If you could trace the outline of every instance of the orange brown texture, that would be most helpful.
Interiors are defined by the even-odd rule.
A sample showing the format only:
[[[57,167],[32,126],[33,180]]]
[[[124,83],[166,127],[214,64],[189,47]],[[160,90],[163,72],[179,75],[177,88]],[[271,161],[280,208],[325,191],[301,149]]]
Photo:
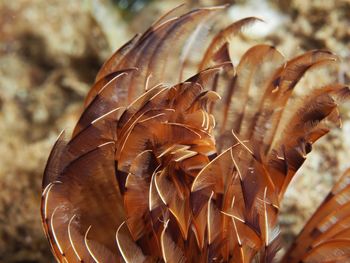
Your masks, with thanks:
[[[334,67],[338,57],[327,50],[313,50],[287,61],[273,46],[260,44],[248,49],[236,66],[231,61],[230,39],[239,33],[241,28],[259,20],[252,17],[235,22],[221,31],[211,40],[204,37],[215,19],[225,7],[201,8],[184,13],[181,6],[160,17],[145,33],[137,35],[108,59],[97,75],[95,82],[85,100],[84,110],[69,140],[61,133],[50,155],[44,174],[41,211],[43,225],[54,255],[59,262],[269,262],[282,258],[278,253],[281,246],[277,218],[285,191],[296,172],[304,162],[314,142],[329,132],[332,126],[341,124],[337,105],[350,96],[349,88],[332,80],[320,86],[304,87],[303,92],[296,94],[294,89],[304,75],[315,70]],[[350,191],[349,172],[346,172],[304,228],[290,250],[285,254],[282,262],[336,262],[350,259],[350,205]],[[197,64],[194,58],[202,50],[203,56]]]

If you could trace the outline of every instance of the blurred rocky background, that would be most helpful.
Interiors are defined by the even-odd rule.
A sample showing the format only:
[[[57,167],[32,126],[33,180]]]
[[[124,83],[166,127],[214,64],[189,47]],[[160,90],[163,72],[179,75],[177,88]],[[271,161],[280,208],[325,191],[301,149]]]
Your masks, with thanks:
[[[39,207],[40,203],[42,173],[50,150],[57,136],[63,128],[72,129],[82,109],[82,102],[99,68],[108,56],[136,33],[146,29],[156,17],[185,1],[134,0],[0,0],[0,262],[53,262],[52,257],[41,227]],[[186,1],[189,6],[198,6],[229,3],[233,4],[227,15],[233,19],[251,15],[263,18],[266,22],[263,26],[252,28],[249,34],[244,34],[236,43],[237,54],[257,42],[268,42],[273,44],[288,57],[296,55],[306,50],[318,48],[327,48],[338,54],[341,60],[336,77],[340,82],[350,83],[350,0],[329,1],[317,0],[226,1],[220,0]],[[346,105],[342,107],[343,129],[337,129],[317,143],[312,154],[294,180],[283,205],[283,213],[280,220],[286,244],[296,235],[306,220],[329,190],[336,179],[350,164],[350,106]],[[304,80],[306,82],[321,82],[325,75],[319,74],[317,78]]]

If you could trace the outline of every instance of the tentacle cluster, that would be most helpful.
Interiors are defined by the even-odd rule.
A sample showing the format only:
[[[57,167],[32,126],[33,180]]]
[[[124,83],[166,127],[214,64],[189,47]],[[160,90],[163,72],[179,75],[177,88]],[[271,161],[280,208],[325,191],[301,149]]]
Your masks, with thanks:
[[[333,123],[340,124],[337,104],[350,95],[349,87],[333,83],[307,90],[303,96],[297,99],[292,96],[295,87],[306,72],[318,67],[324,67],[337,60],[336,56],[325,50],[312,51],[288,61],[271,45],[258,45],[251,48],[244,54],[237,66],[232,65],[230,58],[229,39],[239,33],[239,29],[259,19],[247,18],[234,23],[218,33],[207,45],[203,58],[197,64],[196,75],[185,79],[187,73],[194,69],[192,54],[206,44],[198,41],[208,29],[210,22],[223,7],[197,9],[181,15],[180,7],[163,16],[142,35],[138,35],[114,54],[102,67],[85,101],[85,107],[70,140],[65,140],[64,132],[60,135],[50,155],[44,175],[41,213],[45,231],[57,260],[63,262],[271,262],[280,248],[279,230],[276,222],[280,203],[288,184],[304,161],[314,142],[328,132]],[[327,254],[328,263],[350,258],[349,244],[350,234],[349,171],[339,182],[303,230],[290,252],[285,255],[286,262],[317,262]]]

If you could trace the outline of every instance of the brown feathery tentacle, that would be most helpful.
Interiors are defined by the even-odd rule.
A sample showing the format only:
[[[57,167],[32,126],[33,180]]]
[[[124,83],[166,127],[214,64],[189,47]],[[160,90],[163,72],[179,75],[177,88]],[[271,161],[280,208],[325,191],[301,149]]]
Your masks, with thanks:
[[[44,173],[41,211],[43,227],[57,261],[67,262],[270,262],[274,260],[281,243],[277,223],[280,202],[290,181],[305,159],[313,143],[329,131],[332,124],[340,124],[338,104],[350,96],[349,88],[340,84],[330,84],[319,89],[313,89],[301,96],[292,92],[300,80],[310,69],[328,65],[337,59],[331,52],[319,50],[312,51],[288,61],[272,46],[257,45],[246,51],[237,67],[230,59],[230,39],[244,27],[260,19],[247,18],[234,23],[214,36],[199,65],[199,72],[181,82],[194,66],[192,59],[210,38],[206,35],[213,16],[225,7],[201,8],[184,14],[179,7],[159,19],[143,35],[138,35],[114,54],[102,67],[85,101],[85,108],[74,130],[72,138],[66,142],[63,132],[59,137],[49,157]],[[340,180],[308,223],[285,258],[285,262],[318,262],[325,259],[331,262],[349,259],[350,217],[349,170]]]
[[[350,169],[348,169],[337,182],[331,191],[306,224],[284,257],[284,262],[300,262],[304,257],[309,258],[315,257],[321,251],[321,247],[325,247],[329,248],[334,247],[332,240],[337,240],[337,233],[341,232],[345,232],[349,233],[350,225],[341,223],[342,220],[350,219],[350,208],[349,204],[350,196]],[[329,231],[333,231],[334,234],[329,235]],[[339,255],[343,253],[339,247]],[[316,262],[309,260],[304,262]],[[345,235],[346,238],[350,237]]]

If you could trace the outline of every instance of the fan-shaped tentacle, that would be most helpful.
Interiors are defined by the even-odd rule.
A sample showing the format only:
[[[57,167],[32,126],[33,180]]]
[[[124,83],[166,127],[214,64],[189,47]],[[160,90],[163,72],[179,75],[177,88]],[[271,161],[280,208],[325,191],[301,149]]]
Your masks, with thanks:
[[[337,248],[334,244],[339,244],[338,251],[338,255],[347,254],[346,249],[341,247],[347,246],[347,242],[339,242],[338,238],[350,237],[345,233],[349,233],[350,208],[349,204],[350,198],[350,170],[347,170],[337,182],[331,191],[306,224],[289,250],[284,257],[286,262],[298,262],[304,258],[306,258],[306,262],[317,262],[311,260],[311,258],[320,259],[320,253],[322,253],[322,246],[326,251]],[[337,259],[334,254],[333,261]],[[336,243],[332,243],[334,239]],[[344,235],[340,236],[342,232]]]
[[[62,258],[66,257],[69,262],[74,260],[78,262],[79,258],[88,262],[98,257],[100,261],[119,262],[119,253],[115,245],[114,235],[111,230],[116,230],[124,220],[125,214],[122,204],[122,197],[115,176],[114,154],[115,146],[114,142],[101,145],[72,161],[60,171],[56,179],[57,181],[49,183],[43,193],[42,212],[43,221],[47,234],[52,241],[52,246],[58,257]]]
[[[198,65],[192,61],[198,50],[206,46],[208,28],[213,16],[224,7],[205,8],[183,13],[180,7],[158,19],[143,35],[138,35],[114,54],[104,65],[96,77],[96,82],[85,99],[85,108],[75,128],[72,138],[66,142],[63,131],[52,149],[44,174],[41,212],[44,229],[57,260],[65,262],[271,262],[280,248],[280,240],[277,219],[281,199],[291,179],[303,163],[313,143],[329,131],[333,124],[340,124],[338,104],[350,96],[349,88],[340,84],[330,84],[318,89],[313,89],[300,96],[292,91],[307,71],[335,62],[337,57],[328,51],[316,50],[287,61],[273,46],[257,45],[248,50],[236,66],[230,59],[230,39],[246,26],[260,19],[247,18],[234,23],[215,36]],[[307,224],[285,258],[285,262],[318,262],[325,259],[331,262],[347,259],[350,234],[350,200],[349,171],[334,186],[332,191]],[[183,81],[191,69],[199,67],[199,72]]]

